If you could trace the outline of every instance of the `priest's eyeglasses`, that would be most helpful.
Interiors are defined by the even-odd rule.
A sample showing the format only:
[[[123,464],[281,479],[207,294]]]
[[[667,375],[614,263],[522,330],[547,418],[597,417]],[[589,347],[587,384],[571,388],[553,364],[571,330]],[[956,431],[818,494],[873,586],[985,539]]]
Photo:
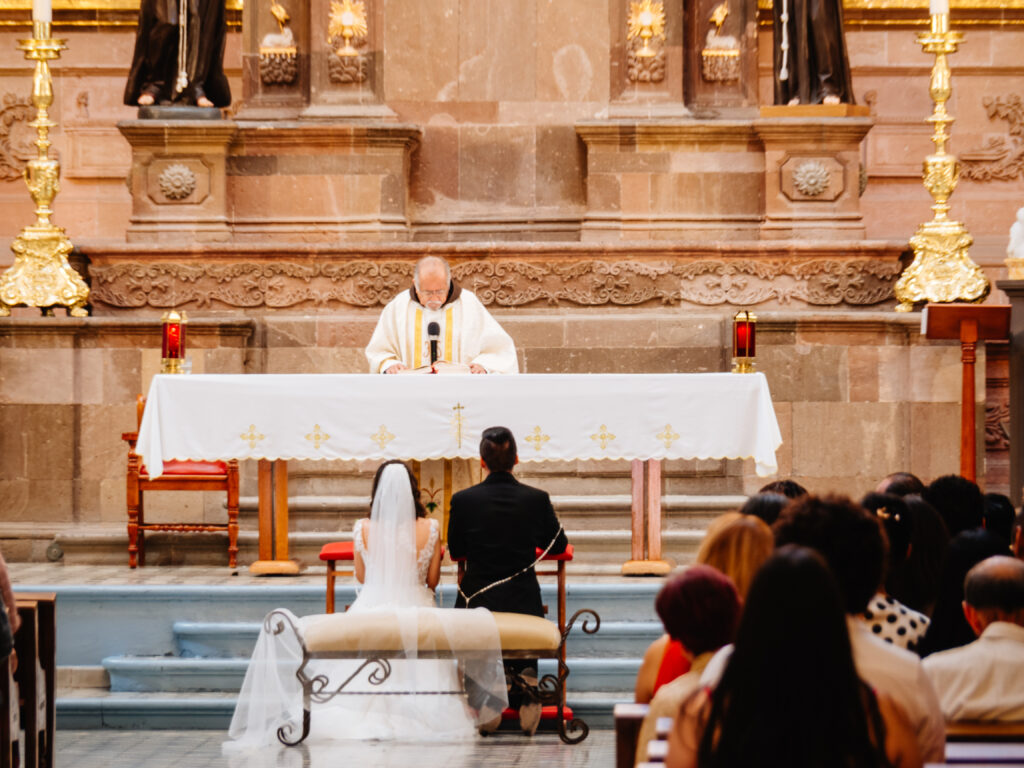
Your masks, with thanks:
[[[447,288],[435,290],[429,290],[417,289],[417,293],[422,296],[432,296],[443,297],[447,295],[450,289],[446,287]]]

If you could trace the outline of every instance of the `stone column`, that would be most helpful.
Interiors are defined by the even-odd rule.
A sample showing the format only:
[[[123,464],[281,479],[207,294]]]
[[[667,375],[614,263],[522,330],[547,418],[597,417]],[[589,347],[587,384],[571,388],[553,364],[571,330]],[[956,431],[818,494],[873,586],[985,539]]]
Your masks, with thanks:
[[[768,109],[762,109],[761,114],[773,114],[754,121],[754,128],[764,145],[764,221],[760,236],[765,239],[790,239],[859,240],[864,238],[865,230],[860,205],[860,144],[874,123],[871,117],[814,117],[814,108],[805,108],[810,116],[777,117]],[[830,109],[855,110],[859,108],[840,105]]]
[[[1009,296],[1011,307],[1009,355],[1010,469],[1009,495],[1015,506],[1019,506],[1022,501],[1022,484],[1024,484],[1024,435],[1024,280],[1000,280],[995,285]]]
[[[229,146],[237,131],[235,122],[220,120],[171,120],[149,119],[119,122],[118,128],[132,146],[132,167],[130,177],[132,213],[126,237],[129,242],[227,241],[231,238],[226,189],[226,160]]]

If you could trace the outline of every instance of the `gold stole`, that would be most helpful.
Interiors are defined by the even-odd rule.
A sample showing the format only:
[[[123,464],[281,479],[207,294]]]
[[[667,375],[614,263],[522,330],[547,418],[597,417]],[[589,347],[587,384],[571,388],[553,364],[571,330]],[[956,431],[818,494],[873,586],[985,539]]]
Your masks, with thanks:
[[[412,368],[417,369],[424,365],[422,344],[423,338],[423,309],[417,306],[414,323],[412,348],[413,352],[412,359]],[[440,354],[441,359],[451,361],[453,356],[453,306],[449,305],[445,311],[445,333],[444,344]]]

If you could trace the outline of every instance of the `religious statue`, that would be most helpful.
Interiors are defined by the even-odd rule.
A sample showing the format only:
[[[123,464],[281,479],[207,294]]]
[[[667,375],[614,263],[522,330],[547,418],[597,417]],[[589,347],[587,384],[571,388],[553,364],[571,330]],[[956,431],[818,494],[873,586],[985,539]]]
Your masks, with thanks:
[[[843,31],[842,0],[773,0],[774,39],[775,105],[854,103],[848,58]]]
[[[135,48],[123,102],[131,106],[170,105],[212,107],[223,107],[231,104],[230,88],[222,66],[225,38],[225,0],[141,0]]]
[[[1024,207],[1021,207],[1017,212],[1015,221],[1011,226],[1009,234],[1009,241],[1007,249],[1007,257],[1011,258],[1024,260]]]

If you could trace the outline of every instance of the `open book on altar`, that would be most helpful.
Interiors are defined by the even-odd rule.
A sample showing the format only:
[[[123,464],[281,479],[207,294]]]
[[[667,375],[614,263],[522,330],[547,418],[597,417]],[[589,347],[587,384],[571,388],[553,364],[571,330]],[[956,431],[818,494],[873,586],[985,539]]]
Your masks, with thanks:
[[[406,369],[399,371],[399,374],[466,374],[471,372],[469,366],[464,364],[450,362],[441,360],[429,365],[422,366],[415,369]]]

